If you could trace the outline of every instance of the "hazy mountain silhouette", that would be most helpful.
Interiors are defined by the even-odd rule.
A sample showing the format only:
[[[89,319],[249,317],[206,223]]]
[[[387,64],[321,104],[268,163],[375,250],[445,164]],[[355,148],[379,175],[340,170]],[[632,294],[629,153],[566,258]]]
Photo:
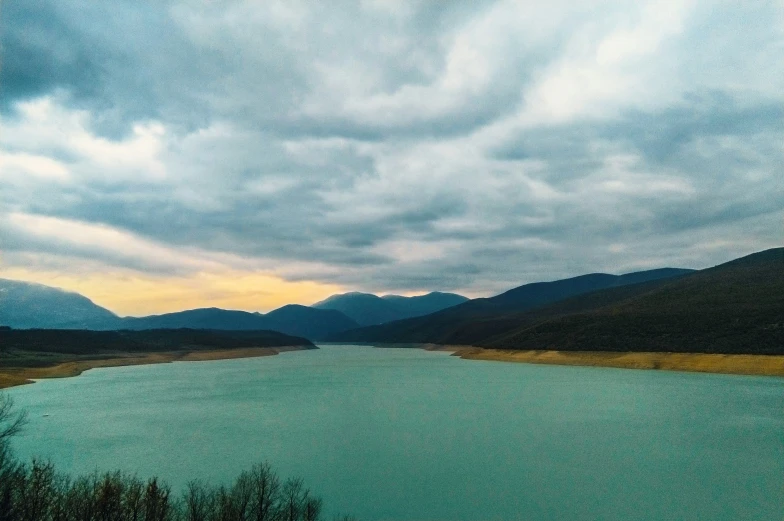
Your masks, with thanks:
[[[73,328],[96,329],[111,328],[121,320],[112,312],[94,303],[89,299],[79,294],[39,284],[4,279],[0,279],[0,324],[16,328]]]
[[[450,293],[432,292],[425,295],[410,297],[391,295],[380,297],[373,294],[354,292],[332,296],[312,306],[319,309],[330,309],[340,311],[361,325],[372,325],[429,314],[467,301],[468,299],[460,295]]]
[[[391,302],[372,294],[353,292],[334,296],[310,306],[317,309],[329,309],[339,311],[356,321],[360,326],[379,324],[400,319],[400,307]]]
[[[289,305],[265,314],[210,308],[196,309],[143,317],[119,317],[110,311],[97,305],[80,294],[38,284],[0,279],[0,326],[7,326],[17,329],[71,329],[102,330],[197,329],[247,331],[265,330],[276,331],[289,335],[317,340],[338,332],[359,327],[357,323],[336,310],[318,309],[296,305]]]
[[[407,318],[425,315],[451,307],[468,301],[468,298],[458,294],[439,292],[431,292],[424,295],[410,297],[406,297],[397,295],[386,295],[381,298],[399,305],[404,308],[409,315]]]
[[[204,308],[144,317],[123,319],[122,328],[135,330],[156,329],[173,329],[182,328],[224,330],[271,330],[294,336],[299,336],[314,340],[322,339],[329,335],[352,328],[356,328],[358,324],[338,311],[313,309],[305,306],[288,305],[266,314],[227,310],[216,308]]]
[[[414,342],[444,343],[451,339],[454,331],[463,327],[467,322],[484,318],[493,318],[531,309],[572,297],[601,289],[668,279],[692,273],[694,270],[664,268],[617,276],[608,274],[591,274],[549,282],[541,282],[526,284],[490,298],[475,299],[428,315],[345,332],[328,337],[332,341]]]

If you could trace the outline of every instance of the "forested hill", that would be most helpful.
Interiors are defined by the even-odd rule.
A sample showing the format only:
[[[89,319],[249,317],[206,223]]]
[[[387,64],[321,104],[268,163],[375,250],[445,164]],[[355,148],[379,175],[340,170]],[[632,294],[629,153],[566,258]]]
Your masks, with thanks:
[[[596,308],[580,310],[577,306],[572,312],[560,314],[556,308],[538,318],[534,317],[523,321],[515,329],[487,336],[476,343],[480,346],[513,349],[704,352],[767,354],[784,354],[784,248],[777,248],[752,255],[672,281],[639,294],[616,299]]]
[[[672,278],[655,280],[595,291],[519,312],[500,311],[491,304],[460,316],[443,313],[417,319],[350,331],[340,335],[342,341],[403,342],[426,342],[524,350],[652,351],[784,354],[784,247],[753,254],[712,268]]]
[[[140,353],[189,349],[204,350],[236,349],[240,348],[297,346],[307,348],[316,348],[311,342],[304,338],[286,335],[273,331],[227,331],[184,329],[171,329],[136,331],[104,331],[36,329],[18,330],[0,326],[0,365],[12,364],[15,353],[21,353],[26,357],[31,353],[51,353],[75,355],[100,355],[119,352],[126,353]]]
[[[660,283],[666,280],[692,273],[695,270],[665,268],[632,273],[620,276],[600,273],[589,274],[550,282],[540,282],[527,284],[508,291],[494,297],[475,299],[425,316],[342,332],[328,337],[330,341],[416,342],[439,343],[448,343],[458,329],[463,329],[465,325],[482,319],[492,319],[536,308],[572,297],[607,288],[622,287],[644,283]]]

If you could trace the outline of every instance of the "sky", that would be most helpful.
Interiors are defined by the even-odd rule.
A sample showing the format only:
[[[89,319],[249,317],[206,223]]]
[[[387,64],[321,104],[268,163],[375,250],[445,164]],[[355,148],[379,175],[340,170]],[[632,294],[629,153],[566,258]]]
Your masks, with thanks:
[[[79,292],[122,315],[139,315],[206,306],[265,311],[290,303],[309,304],[345,290],[414,295],[435,290],[487,297],[518,285],[594,272],[621,273],[664,266],[704,268],[784,242],[784,1],[519,2],[361,0],[356,2],[5,0],[0,8],[0,277],[37,282]]]

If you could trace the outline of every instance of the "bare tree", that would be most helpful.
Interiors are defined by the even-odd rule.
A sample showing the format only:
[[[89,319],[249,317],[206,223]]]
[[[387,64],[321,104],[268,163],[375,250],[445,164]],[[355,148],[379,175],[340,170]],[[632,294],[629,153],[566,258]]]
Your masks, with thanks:
[[[97,521],[124,521],[125,517],[124,506],[124,497],[126,493],[126,478],[118,471],[111,473],[105,473],[96,490]]]
[[[56,472],[51,463],[34,460],[29,464],[20,464],[11,452],[9,438],[18,433],[25,423],[26,416],[13,410],[13,402],[7,395],[0,393],[0,521],[319,521],[322,509],[321,499],[311,496],[301,479],[289,479],[283,484],[268,463],[254,465],[250,471],[242,472],[231,486],[212,487],[195,481],[189,483],[187,489],[179,500],[173,500],[169,486],[153,478],[145,482],[134,476],[117,471],[101,474],[97,472],[74,479]],[[348,517],[342,521],[354,521]]]
[[[98,477],[96,473],[83,476],[76,479],[70,487],[64,493],[63,501],[66,514],[66,519],[77,519],[92,520],[96,518],[95,490],[97,489]]]
[[[273,521],[280,499],[280,481],[277,475],[268,463],[261,463],[253,466],[249,472],[252,490],[251,507],[251,519],[254,521]]]
[[[319,521],[322,508],[322,501],[320,498],[316,498],[309,495],[309,492],[306,491],[304,501],[302,516],[303,521]]]
[[[12,398],[6,394],[0,392],[0,445],[4,444],[8,438],[17,434],[22,428],[26,424],[27,416],[25,412],[15,412]]]
[[[251,517],[253,493],[253,481],[249,472],[243,471],[237,478],[231,490],[231,495],[234,508],[234,518],[238,521],[250,521]]]
[[[211,518],[213,498],[208,489],[201,481],[190,481],[184,494],[184,513],[186,521],[207,521]]]
[[[283,484],[281,496],[281,519],[284,521],[299,521],[303,507],[303,499],[307,493],[303,488],[303,483],[302,479],[296,478],[290,478]]]
[[[55,479],[55,472],[52,464],[48,462],[44,463],[34,459],[20,490],[20,517],[22,521],[37,521],[41,519],[47,519],[56,497],[54,489]]]
[[[170,502],[170,490],[168,486],[159,484],[157,478],[151,478],[148,482],[146,488],[144,497],[145,521],[168,521],[172,515],[172,506]]]
[[[134,476],[129,481],[124,499],[126,516],[128,521],[141,521],[143,518],[143,503],[144,485],[141,480]]]
[[[19,432],[26,422],[26,414],[14,411],[12,398],[4,393],[0,392],[0,521],[9,521],[17,518],[18,497],[22,488],[27,484],[24,467],[16,461],[12,453],[8,442],[10,438]]]
[[[19,494],[19,490],[24,483],[24,469],[22,465],[18,463],[13,456],[7,443],[0,442],[0,521],[10,521],[16,519],[16,499]]]
[[[58,473],[55,476],[55,482],[53,486],[54,496],[53,502],[50,514],[51,521],[71,521],[73,518],[69,514],[67,507],[66,495],[71,486],[71,481],[69,477]]]

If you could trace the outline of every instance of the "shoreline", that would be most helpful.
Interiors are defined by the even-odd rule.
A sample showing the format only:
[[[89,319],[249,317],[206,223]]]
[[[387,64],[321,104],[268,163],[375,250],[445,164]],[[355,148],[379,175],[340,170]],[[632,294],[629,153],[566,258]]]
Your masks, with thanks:
[[[577,351],[560,351],[552,350],[522,351],[480,348],[472,346],[423,344],[422,348],[427,350],[451,352],[455,356],[468,360],[499,361],[547,365],[554,365],[619,368],[624,369],[659,370],[759,376],[784,376],[784,355],[713,354],[707,353]]]
[[[35,380],[54,378],[64,378],[78,376],[88,370],[98,368],[131,366],[178,362],[182,361],[191,362],[223,360],[272,356],[284,352],[301,350],[306,349],[301,346],[280,346],[275,347],[240,348],[217,350],[183,350],[145,353],[140,354],[132,353],[124,353],[96,355],[105,358],[88,358],[64,361],[52,365],[40,367],[0,367],[0,389],[35,383]]]
[[[546,350],[525,351],[494,349],[460,345],[412,344],[365,344],[383,348],[416,348],[432,351],[446,352],[466,360],[512,362],[533,364],[651,370],[661,370],[759,376],[773,376],[784,377],[784,355],[749,355],[690,353],[647,352],[568,351]],[[303,346],[282,346],[276,347],[242,348],[218,350],[190,350],[157,352],[140,354],[130,353],[104,354],[102,358],[88,358],[64,361],[42,367],[0,367],[0,389],[29,384],[41,379],[75,377],[90,369],[164,363],[209,361],[273,356],[283,352],[303,350]]]

